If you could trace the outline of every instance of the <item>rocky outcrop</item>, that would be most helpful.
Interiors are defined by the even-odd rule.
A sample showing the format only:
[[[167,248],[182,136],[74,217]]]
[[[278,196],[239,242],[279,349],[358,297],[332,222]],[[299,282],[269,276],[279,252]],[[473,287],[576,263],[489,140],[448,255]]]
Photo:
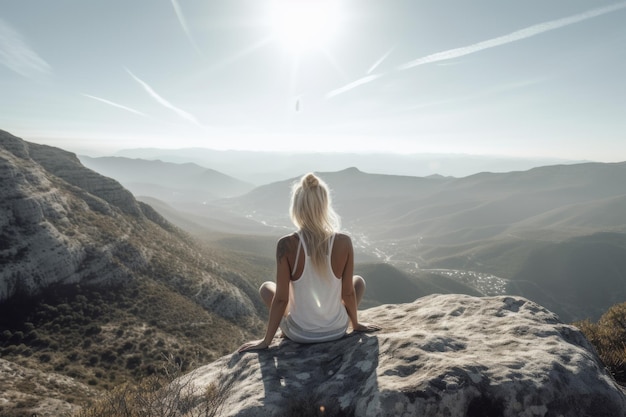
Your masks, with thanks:
[[[301,345],[277,337],[269,350],[227,356],[188,375],[198,390],[198,397],[212,382],[229,388],[222,410],[221,416],[352,415],[362,417],[371,416],[532,417],[578,417],[582,416],[619,417],[626,415],[626,398],[622,390],[607,373],[592,347],[577,328],[561,323],[553,313],[524,298],[503,296],[482,298],[460,295],[432,295],[408,304],[380,306],[361,312],[361,319],[383,325],[383,331],[369,334],[351,334],[338,341],[311,345]]]
[[[29,154],[31,158],[49,172],[73,185],[83,191],[82,195],[93,195],[103,200],[110,205],[119,208],[122,212],[136,216],[141,216],[141,210],[133,195],[118,182],[113,179],[103,176],[83,166],[75,154],[45,145],[29,144]],[[106,211],[106,205],[91,203],[92,208]]]
[[[113,261],[122,239],[112,237],[117,231],[121,237],[132,227],[123,215],[142,216],[139,206],[129,192],[115,182],[81,166],[74,154],[55,148],[29,143],[0,130],[0,265],[0,303],[17,293],[31,295],[52,284],[84,282],[108,282],[128,279],[132,265],[145,264],[147,259],[141,255],[129,261],[128,265]],[[100,227],[88,226],[90,222],[100,221]],[[110,230],[104,230],[108,223],[112,226]]]
[[[203,256],[189,238],[168,222],[147,204],[137,202],[131,193],[117,182],[82,166],[75,154],[56,148],[28,142],[0,130],[0,303],[18,294],[29,296],[39,293],[50,285],[75,283],[96,285],[130,281],[140,277],[163,281],[212,312],[231,320],[256,318],[256,308],[241,286],[232,283],[238,276],[231,277],[225,268],[218,268],[209,262],[199,262]],[[255,291],[247,288],[248,293]]]

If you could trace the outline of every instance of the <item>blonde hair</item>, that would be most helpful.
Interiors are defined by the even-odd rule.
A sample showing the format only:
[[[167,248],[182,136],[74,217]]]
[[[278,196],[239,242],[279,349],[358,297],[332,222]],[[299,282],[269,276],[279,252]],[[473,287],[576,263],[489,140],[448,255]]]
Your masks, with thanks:
[[[314,268],[319,271],[323,271],[326,264],[326,257],[328,253],[328,243],[333,234],[340,230],[340,219],[332,207],[329,189],[325,182],[312,173],[308,173],[301,178],[299,182],[295,183],[292,188],[290,214],[291,220],[299,229],[308,249]]]

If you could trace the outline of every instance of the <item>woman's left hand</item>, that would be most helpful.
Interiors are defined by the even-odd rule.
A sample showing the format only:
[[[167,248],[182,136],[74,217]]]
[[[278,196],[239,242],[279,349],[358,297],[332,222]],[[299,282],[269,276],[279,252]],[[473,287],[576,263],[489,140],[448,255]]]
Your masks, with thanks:
[[[260,350],[268,348],[269,344],[265,342],[264,338],[259,340],[252,341],[244,344],[236,351],[239,353],[243,353],[241,352],[256,350]]]

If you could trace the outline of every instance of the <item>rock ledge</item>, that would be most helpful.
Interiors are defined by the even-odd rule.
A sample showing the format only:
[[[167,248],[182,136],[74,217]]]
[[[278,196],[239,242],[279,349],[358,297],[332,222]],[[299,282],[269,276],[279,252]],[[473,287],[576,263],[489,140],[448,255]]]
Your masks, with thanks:
[[[363,321],[376,322],[385,328],[374,334],[352,334],[338,341],[311,345],[301,345],[276,337],[270,349],[257,353],[233,354],[198,369],[188,376],[199,390],[214,382],[232,384],[221,416],[282,416],[290,414],[299,407],[325,408],[327,415],[384,416],[455,416],[472,417],[507,416],[618,417],[626,415],[626,397],[623,391],[606,372],[592,347],[577,328],[561,323],[553,313],[526,299],[518,297],[474,297],[462,295],[431,295],[407,304],[381,306],[360,312]]]

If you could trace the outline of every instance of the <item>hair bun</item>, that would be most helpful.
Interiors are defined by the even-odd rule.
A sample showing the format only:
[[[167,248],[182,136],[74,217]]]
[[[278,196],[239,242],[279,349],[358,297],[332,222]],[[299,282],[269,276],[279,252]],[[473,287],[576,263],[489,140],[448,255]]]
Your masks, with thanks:
[[[314,174],[310,173],[305,176],[302,181],[303,187],[307,188],[308,187],[315,187],[319,185],[319,180]]]

